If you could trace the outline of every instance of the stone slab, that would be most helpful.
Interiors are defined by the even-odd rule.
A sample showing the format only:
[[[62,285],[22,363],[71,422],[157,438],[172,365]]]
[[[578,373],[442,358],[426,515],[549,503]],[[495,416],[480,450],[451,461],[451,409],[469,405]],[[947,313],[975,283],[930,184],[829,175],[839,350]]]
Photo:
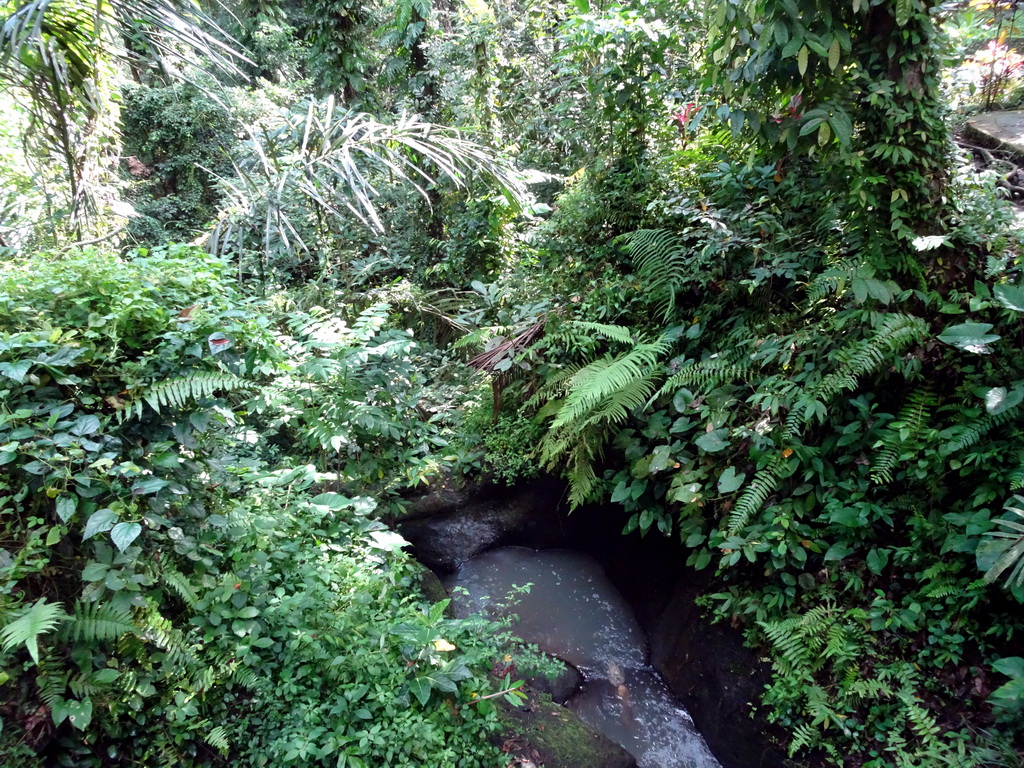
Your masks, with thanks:
[[[987,145],[1008,149],[1024,157],[1024,110],[1015,110],[983,113],[968,120],[968,132],[980,140],[988,139]]]

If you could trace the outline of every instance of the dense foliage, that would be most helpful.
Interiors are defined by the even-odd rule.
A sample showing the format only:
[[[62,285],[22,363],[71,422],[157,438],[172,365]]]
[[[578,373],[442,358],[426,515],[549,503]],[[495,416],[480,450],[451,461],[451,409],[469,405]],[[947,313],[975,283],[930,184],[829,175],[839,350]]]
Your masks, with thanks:
[[[0,264],[0,760],[19,765],[501,765],[493,698],[516,696],[515,683],[491,675],[493,660],[521,649],[501,626],[453,620],[419,593],[420,571],[383,521],[401,513],[406,489],[481,472],[508,484],[546,471],[564,474],[577,515],[593,502],[620,506],[625,535],[672,536],[686,552],[686,568],[715,570],[714,587],[700,601],[715,619],[732,623],[771,664],[773,680],[756,706],[780,731],[793,766],[1019,766],[1024,695],[1024,500],[1024,286],[1020,285],[1021,231],[1002,195],[1016,188],[1014,162],[986,171],[953,142],[964,114],[1020,97],[1017,7],[976,2],[967,8],[914,0],[713,2],[704,7],[654,0],[623,4],[264,1],[197,10],[172,0],[133,4],[8,2],[0,44],[0,79],[13,107],[0,118]]]

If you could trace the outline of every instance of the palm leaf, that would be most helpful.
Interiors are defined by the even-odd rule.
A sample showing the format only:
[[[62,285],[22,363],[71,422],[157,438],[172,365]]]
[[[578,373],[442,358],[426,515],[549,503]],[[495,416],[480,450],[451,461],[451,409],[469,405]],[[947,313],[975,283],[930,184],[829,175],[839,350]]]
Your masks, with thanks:
[[[337,111],[333,96],[324,101],[308,103],[302,110],[283,115],[274,130],[250,133],[253,151],[250,160],[236,168],[237,179],[223,182],[232,200],[232,207],[222,216],[209,242],[223,251],[232,245],[226,231],[235,228],[240,218],[254,224],[262,219],[264,250],[271,251],[275,245],[288,254],[297,248],[308,253],[313,248],[300,237],[298,220],[306,220],[312,211],[346,225],[353,218],[377,232],[385,228],[374,202],[381,195],[374,179],[389,178],[409,185],[429,202],[429,186],[444,178],[458,187],[465,187],[473,177],[482,176],[497,186],[510,201],[521,207],[526,191],[520,175],[503,158],[452,129],[426,122],[413,115],[403,115],[393,124],[384,124],[364,113]]]

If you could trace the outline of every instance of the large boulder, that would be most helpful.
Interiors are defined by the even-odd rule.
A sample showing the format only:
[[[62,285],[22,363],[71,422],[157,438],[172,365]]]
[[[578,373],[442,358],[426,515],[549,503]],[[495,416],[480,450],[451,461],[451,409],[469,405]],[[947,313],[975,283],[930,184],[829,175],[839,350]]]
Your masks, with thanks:
[[[398,530],[413,546],[413,553],[419,561],[439,574],[450,574],[469,558],[494,547],[530,541],[529,546],[555,546],[560,537],[560,512],[558,506],[562,485],[552,479],[542,479],[513,489],[497,486],[461,490],[442,483],[423,494],[408,500],[406,512],[396,523]]]

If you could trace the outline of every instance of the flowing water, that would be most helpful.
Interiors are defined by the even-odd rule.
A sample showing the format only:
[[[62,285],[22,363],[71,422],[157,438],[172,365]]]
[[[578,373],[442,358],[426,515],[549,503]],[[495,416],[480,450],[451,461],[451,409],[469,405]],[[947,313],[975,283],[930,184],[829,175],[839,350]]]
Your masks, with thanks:
[[[688,715],[647,661],[647,641],[627,603],[607,578],[598,562],[586,554],[564,550],[534,550],[518,547],[507,547],[486,552],[467,561],[447,582],[447,588],[462,587],[469,593],[455,599],[456,609],[462,616],[477,612],[493,613],[510,612],[519,616],[514,631],[527,642],[577,667],[584,676],[583,686],[566,705],[582,719],[636,756],[639,768],[720,768]],[[516,592],[514,588],[532,584],[529,593]],[[515,605],[504,607],[510,594]]]

